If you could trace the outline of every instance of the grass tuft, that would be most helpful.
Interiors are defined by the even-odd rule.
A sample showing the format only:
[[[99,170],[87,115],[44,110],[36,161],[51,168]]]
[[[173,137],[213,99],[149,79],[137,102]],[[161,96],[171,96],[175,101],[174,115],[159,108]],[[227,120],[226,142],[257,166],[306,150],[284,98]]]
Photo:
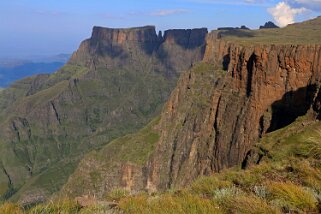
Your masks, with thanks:
[[[234,197],[230,197],[223,201],[222,204],[227,213],[251,214],[255,214],[259,213],[262,214],[281,213],[281,212],[278,208],[271,206],[265,201],[255,196],[241,195],[242,196]]]
[[[53,201],[45,204],[40,204],[36,206],[29,210],[28,214],[58,214],[56,213],[63,214],[76,214],[80,211],[81,207],[78,203],[73,200],[67,199],[61,199],[57,201]]]
[[[125,189],[120,188],[116,188],[118,189],[115,189],[108,194],[107,196],[107,200],[112,201],[118,201],[122,198],[126,197],[130,195],[130,192]]]
[[[317,201],[312,192],[302,187],[292,183],[274,182],[269,184],[268,183],[267,189],[268,188],[270,195],[271,201],[275,204],[277,204],[285,209],[290,211],[298,209],[302,211],[308,211],[315,210],[317,207],[318,202]]]
[[[0,213],[3,214],[22,214],[24,213],[22,209],[19,205],[7,202],[6,202],[2,204],[0,204]]]

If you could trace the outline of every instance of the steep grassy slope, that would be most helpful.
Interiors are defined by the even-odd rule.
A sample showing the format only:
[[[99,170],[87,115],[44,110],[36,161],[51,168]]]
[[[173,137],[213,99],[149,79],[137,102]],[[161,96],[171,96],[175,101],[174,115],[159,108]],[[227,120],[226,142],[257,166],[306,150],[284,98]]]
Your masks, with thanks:
[[[145,164],[148,159],[155,148],[156,143],[159,139],[159,134],[156,127],[159,122],[159,118],[156,118],[144,128],[136,133],[124,136],[113,141],[98,151],[94,151],[86,155],[86,158],[82,160],[77,169],[69,179],[69,183],[65,185],[61,195],[68,194],[68,196],[77,196],[87,194],[89,195],[94,194],[101,198],[111,190],[115,189],[119,186],[126,185],[128,190],[139,190],[144,188],[144,181],[140,179],[142,178],[145,171],[141,169]]]
[[[207,29],[167,31],[166,36],[157,36],[154,27],[145,27],[132,29],[116,29],[94,28],[92,37],[82,43],[69,62],[63,68],[51,75],[41,75],[25,79],[14,84],[0,93],[0,145],[1,157],[0,164],[1,168],[0,173],[1,199],[18,200],[22,203],[26,204],[44,200],[54,192],[59,190],[84,154],[93,149],[99,148],[113,139],[135,131],[147,123],[158,114],[162,105],[168,97],[176,82],[179,73],[201,59],[204,53],[205,37],[207,33]],[[177,58],[172,56],[179,53]],[[184,58],[184,64],[180,57]]]

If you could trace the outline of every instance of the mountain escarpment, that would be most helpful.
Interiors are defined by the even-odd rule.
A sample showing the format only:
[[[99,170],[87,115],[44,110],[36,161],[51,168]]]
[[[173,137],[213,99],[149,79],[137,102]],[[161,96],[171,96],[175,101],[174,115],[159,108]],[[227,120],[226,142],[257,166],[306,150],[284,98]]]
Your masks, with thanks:
[[[182,74],[177,85],[163,109],[160,118],[136,134],[130,135],[106,145],[102,150],[89,154],[82,160],[74,174],[70,177],[63,189],[63,193],[72,196],[94,194],[101,197],[116,188],[124,188],[133,192],[144,190],[156,191],[185,186],[199,176],[211,174],[236,165],[241,165],[245,167],[252,154],[251,150],[260,137],[267,133],[283,127],[291,123],[299,116],[304,115],[308,112],[314,120],[318,114],[318,99],[319,81],[321,69],[321,45],[264,45],[244,46],[234,42],[217,39],[217,33],[213,32],[207,38],[206,50],[203,61]],[[145,148],[142,160],[136,161],[140,154],[135,148]],[[141,137],[153,135],[153,139],[145,139]]]
[[[207,29],[179,30],[172,30],[166,31],[164,36],[156,34],[154,27],[148,26],[139,28],[123,29],[114,29],[94,27],[91,38],[84,41],[65,66],[51,75],[41,75],[28,78],[17,82],[0,94],[0,149],[1,153],[0,166],[0,193],[1,199],[7,199],[18,200],[24,204],[45,200],[53,193],[58,191],[73,171],[79,160],[89,151],[99,148],[108,143],[113,139],[135,131],[142,127],[157,115],[176,83],[179,74],[193,64],[201,60],[204,54],[204,46]]]
[[[321,68],[321,45],[303,46],[299,45],[287,46],[265,46],[243,47],[231,43],[217,41],[213,38],[208,38],[207,49],[203,64],[222,64],[224,70],[216,71],[215,67],[209,68],[196,68],[196,71],[200,70],[204,73],[199,74],[193,70],[183,75],[178,84],[164,108],[159,125],[160,135],[160,140],[156,145],[155,153],[150,158],[147,185],[147,189],[152,190],[164,189],[183,186],[189,183],[199,175],[208,175],[226,168],[241,164],[245,167],[247,158],[251,155],[251,148],[258,140],[264,134],[278,129],[290,124],[299,116],[305,115],[314,106],[318,92]]]

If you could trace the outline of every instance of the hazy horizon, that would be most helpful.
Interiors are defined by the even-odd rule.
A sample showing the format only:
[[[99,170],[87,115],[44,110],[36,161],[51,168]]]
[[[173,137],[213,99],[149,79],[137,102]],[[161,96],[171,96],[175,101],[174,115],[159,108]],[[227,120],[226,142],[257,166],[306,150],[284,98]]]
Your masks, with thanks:
[[[253,29],[257,28],[261,25],[270,20],[282,25],[296,21],[301,21],[316,17],[321,10],[321,0],[288,0],[284,1],[274,0],[201,0],[170,0],[156,1],[139,0],[135,1],[127,0],[115,2],[98,0],[87,1],[81,0],[70,0],[65,2],[32,0],[1,0],[0,5],[0,20],[2,20],[0,31],[0,58],[24,58],[32,56],[48,56],[60,54],[70,54],[77,49],[81,41],[90,37],[93,26],[99,26],[117,28],[135,27],[149,25],[155,25],[157,30],[164,30],[176,28],[195,28],[206,27],[210,30],[227,26],[235,27],[245,25]]]

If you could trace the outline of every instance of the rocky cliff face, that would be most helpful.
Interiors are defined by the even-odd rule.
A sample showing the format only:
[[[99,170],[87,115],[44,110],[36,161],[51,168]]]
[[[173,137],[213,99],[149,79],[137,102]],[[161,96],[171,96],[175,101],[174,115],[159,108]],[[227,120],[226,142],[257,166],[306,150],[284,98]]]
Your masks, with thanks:
[[[310,109],[318,109],[319,104],[315,100],[317,96],[321,67],[321,45],[259,45],[246,47],[233,43],[217,39],[217,35],[214,31],[207,37],[206,52],[202,63],[195,66],[182,74],[175,89],[163,109],[160,121],[151,129],[159,134],[159,140],[155,142],[147,161],[143,164],[138,164],[132,159],[123,159],[107,152],[119,143],[115,142],[99,152],[98,156],[103,158],[97,159],[93,155],[84,159],[76,171],[70,178],[63,192],[69,195],[77,195],[94,193],[101,196],[115,188],[121,187],[133,191],[145,190],[152,191],[163,190],[173,187],[182,187],[201,175],[208,175],[229,167],[237,165],[246,166],[252,147],[262,135],[287,125],[294,121],[298,116],[303,115]],[[98,182],[91,178],[82,176],[97,173],[102,179]],[[117,170],[105,164],[108,159],[117,162]],[[80,184],[99,186],[99,190],[87,189]],[[130,143],[124,150],[131,151]],[[128,136],[128,141],[138,136],[134,136]]]
[[[317,92],[321,69],[321,46],[317,45],[305,46],[266,46],[244,47],[226,42],[221,42],[210,36],[208,40],[204,63],[215,64],[222,64],[224,77],[212,79],[212,83],[208,82],[208,87],[195,87],[205,74],[210,80],[211,75],[215,77],[215,68],[205,69],[206,73],[201,75],[191,71],[182,76],[177,87],[172,94],[162,114],[160,125],[161,135],[154,154],[148,164],[151,170],[148,177],[147,189],[154,190],[182,186],[188,183],[199,175],[207,175],[225,168],[240,164],[245,160],[253,145],[263,134],[283,127],[291,123],[299,116],[306,114],[311,107]],[[193,94],[205,100],[206,104],[199,106],[201,102],[196,103]]]
[[[89,151],[106,144],[112,139],[137,130],[157,115],[176,83],[179,73],[202,59],[204,52],[205,38],[207,33],[207,29],[179,30],[174,33],[166,32],[171,34],[175,41],[171,42],[161,36],[157,36],[154,27],[147,27],[128,29],[111,29],[95,27],[91,38],[83,42],[67,64],[62,69],[51,75],[34,77],[18,82],[0,94],[0,150],[2,155],[0,159],[0,194],[4,199],[11,198],[16,200],[20,198],[23,203],[28,203],[39,197],[42,200],[52,193],[57,191],[66,180],[82,156]],[[182,44],[176,41],[181,31],[190,33],[184,33],[185,38],[180,38],[186,43]]]

